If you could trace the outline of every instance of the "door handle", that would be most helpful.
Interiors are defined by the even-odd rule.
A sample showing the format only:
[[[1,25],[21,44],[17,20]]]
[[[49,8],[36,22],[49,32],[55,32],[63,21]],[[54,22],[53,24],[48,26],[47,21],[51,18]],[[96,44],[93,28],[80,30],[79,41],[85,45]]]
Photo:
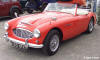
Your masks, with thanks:
[[[66,26],[71,26],[73,24],[66,24]]]

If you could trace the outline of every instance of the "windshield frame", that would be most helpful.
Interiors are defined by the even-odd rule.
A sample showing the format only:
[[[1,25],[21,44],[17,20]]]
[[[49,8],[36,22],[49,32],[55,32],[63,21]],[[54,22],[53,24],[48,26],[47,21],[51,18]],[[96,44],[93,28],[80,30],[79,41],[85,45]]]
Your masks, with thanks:
[[[77,4],[63,3],[49,3],[45,9],[44,11],[50,11],[62,12],[69,13],[67,11],[63,11],[64,9],[70,9],[71,10],[72,8],[75,14],[76,8],[76,6]],[[73,14],[72,12],[71,14]],[[60,10],[60,8],[61,8],[61,9]],[[50,9],[51,9],[52,10],[50,10]],[[54,9],[54,10],[53,11],[53,9]],[[63,10],[62,10],[62,9],[63,9]]]

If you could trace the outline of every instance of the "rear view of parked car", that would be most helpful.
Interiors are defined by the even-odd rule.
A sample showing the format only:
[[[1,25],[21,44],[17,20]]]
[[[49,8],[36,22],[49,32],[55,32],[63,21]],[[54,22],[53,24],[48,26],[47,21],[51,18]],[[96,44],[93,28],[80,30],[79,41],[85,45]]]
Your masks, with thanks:
[[[10,16],[12,18],[18,17],[21,12],[21,8],[20,4],[18,0],[0,0],[0,17],[5,16]]]

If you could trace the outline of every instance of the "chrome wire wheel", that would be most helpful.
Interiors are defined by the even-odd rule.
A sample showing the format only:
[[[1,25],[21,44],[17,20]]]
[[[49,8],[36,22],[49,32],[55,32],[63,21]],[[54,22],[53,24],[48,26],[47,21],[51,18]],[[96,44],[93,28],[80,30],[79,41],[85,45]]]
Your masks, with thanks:
[[[60,35],[58,30],[51,30],[47,35],[45,39],[43,45],[44,43],[44,47],[42,49],[45,54],[49,56],[51,56],[55,54],[56,54],[59,49],[60,45],[60,43],[61,39],[60,41]]]
[[[92,32],[94,28],[94,23],[92,19],[89,24],[89,31]]]
[[[59,45],[59,39],[58,35],[54,35],[51,39],[50,44],[50,49],[53,53],[54,52],[58,49]]]

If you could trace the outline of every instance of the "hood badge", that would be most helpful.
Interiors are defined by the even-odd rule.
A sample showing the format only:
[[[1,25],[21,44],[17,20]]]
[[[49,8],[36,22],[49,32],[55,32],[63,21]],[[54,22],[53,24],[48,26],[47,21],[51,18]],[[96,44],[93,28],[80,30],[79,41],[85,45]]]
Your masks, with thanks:
[[[32,25],[32,24],[24,22],[20,22],[23,24]]]
[[[27,27],[23,24],[29,25],[33,25],[32,24],[24,22],[18,22],[20,23],[16,26],[19,27]]]
[[[51,23],[49,24],[53,23],[51,22],[54,21],[58,20],[57,19],[56,17],[52,17],[50,18],[53,20],[49,22]]]
[[[20,23],[16,26],[19,27],[27,27],[23,24]]]

